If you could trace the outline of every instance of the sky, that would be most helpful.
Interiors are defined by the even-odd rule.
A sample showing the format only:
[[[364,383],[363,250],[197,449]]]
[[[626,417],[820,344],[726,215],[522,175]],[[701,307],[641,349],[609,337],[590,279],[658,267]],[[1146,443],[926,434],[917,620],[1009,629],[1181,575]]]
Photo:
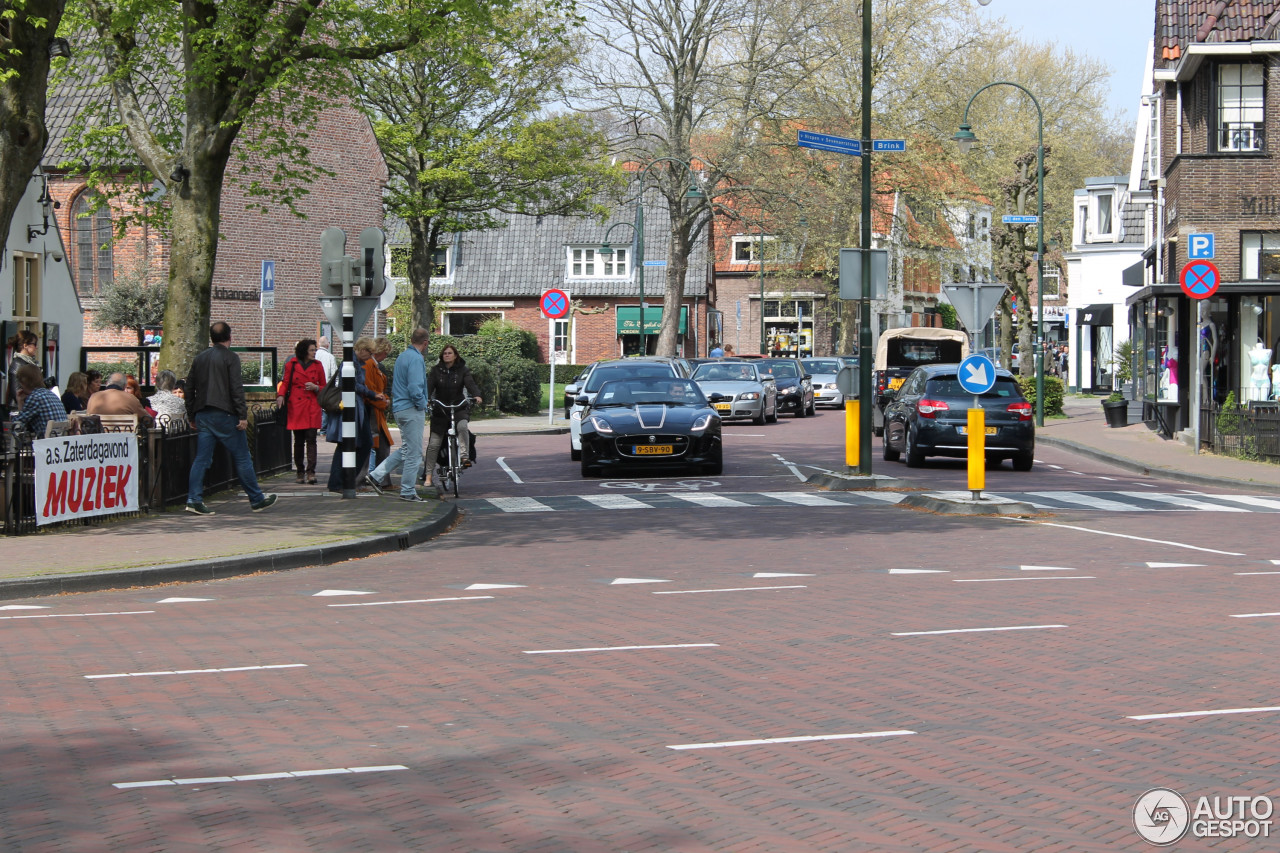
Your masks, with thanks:
[[[1147,45],[1154,31],[1155,0],[991,0],[990,5],[978,8],[979,15],[992,19],[1002,18],[1025,38],[1034,41],[1051,41],[1106,62],[1112,69],[1110,105],[1132,122],[1135,118],[1140,95]]]

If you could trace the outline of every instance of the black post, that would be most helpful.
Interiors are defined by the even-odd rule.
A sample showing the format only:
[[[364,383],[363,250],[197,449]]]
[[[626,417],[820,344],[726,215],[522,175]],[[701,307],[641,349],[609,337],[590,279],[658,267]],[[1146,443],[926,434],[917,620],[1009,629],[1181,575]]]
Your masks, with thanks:
[[[343,287],[342,318],[343,356],[341,385],[342,397],[342,467],[343,499],[352,499],[356,497],[356,481],[357,465],[356,461],[357,443],[356,390],[354,348],[354,315],[352,263],[350,257],[343,257]]]

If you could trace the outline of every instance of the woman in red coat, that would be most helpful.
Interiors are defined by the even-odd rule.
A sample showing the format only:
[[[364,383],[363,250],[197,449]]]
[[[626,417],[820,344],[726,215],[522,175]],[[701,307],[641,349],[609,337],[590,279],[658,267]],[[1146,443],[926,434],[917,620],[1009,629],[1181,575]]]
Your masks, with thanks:
[[[318,400],[318,394],[325,384],[323,365],[315,359],[317,345],[315,339],[303,339],[295,346],[295,357],[286,363],[276,405],[285,405],[287,409],[287,427],[293,434],[293,454],[298,483],[316,484],[317,433],[321,425],[321,410]]]

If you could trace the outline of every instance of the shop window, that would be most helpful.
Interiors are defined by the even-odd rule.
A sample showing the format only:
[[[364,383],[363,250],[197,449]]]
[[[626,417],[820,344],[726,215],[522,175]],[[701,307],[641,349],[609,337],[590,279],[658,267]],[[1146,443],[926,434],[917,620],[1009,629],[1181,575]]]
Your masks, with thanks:
[[[1280,280],[1280,233],[1252,232],[1244,232],[1241,236],[1241,280],[1245,281],[1272,280]]]
[[[1240,298],[1238,324],[1240,331],[1240,388],[1237,395],[1241,401],[1260,401],[1276,399],[1277,387],[1280,383],[1280,365],[1276,364],[1276,352],[1280,344],[1280,327],[1275,320],[1276,299],[1272,297],[1247,296]]]

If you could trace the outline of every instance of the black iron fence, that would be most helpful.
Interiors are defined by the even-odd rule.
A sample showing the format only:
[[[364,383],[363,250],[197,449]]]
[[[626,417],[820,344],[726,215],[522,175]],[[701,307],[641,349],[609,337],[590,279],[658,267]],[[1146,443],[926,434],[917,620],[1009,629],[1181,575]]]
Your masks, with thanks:
[[[155,428],[138,430],[140,511],[61,522],[40,528],[36,524],[34,460],[32,435],[5,429],[0,456],[0,496],[4,507],[4,535],[18,535],[70,525],[93,525],[124,517],[134,516],[186,501],[190,470],[196,457],[198,432],[184,420],[171,421],[165,416],[159,416]],[[289,470],[291,466],[288,436],[283,419],[274,404],[251,406],[248,441],[256,473],[262,476]],[[204,484],[206,494],[240,486],[229,452],[218,444]],[[103,430],[90,426],[85,432]]]
[[[1200,415],[1200,439],[1201,447],[1223,455],[1280,463],[1280,402],[1250,402],[1246,408],[1237,407],[1225,410],[1219,407],[1202,407]]]

